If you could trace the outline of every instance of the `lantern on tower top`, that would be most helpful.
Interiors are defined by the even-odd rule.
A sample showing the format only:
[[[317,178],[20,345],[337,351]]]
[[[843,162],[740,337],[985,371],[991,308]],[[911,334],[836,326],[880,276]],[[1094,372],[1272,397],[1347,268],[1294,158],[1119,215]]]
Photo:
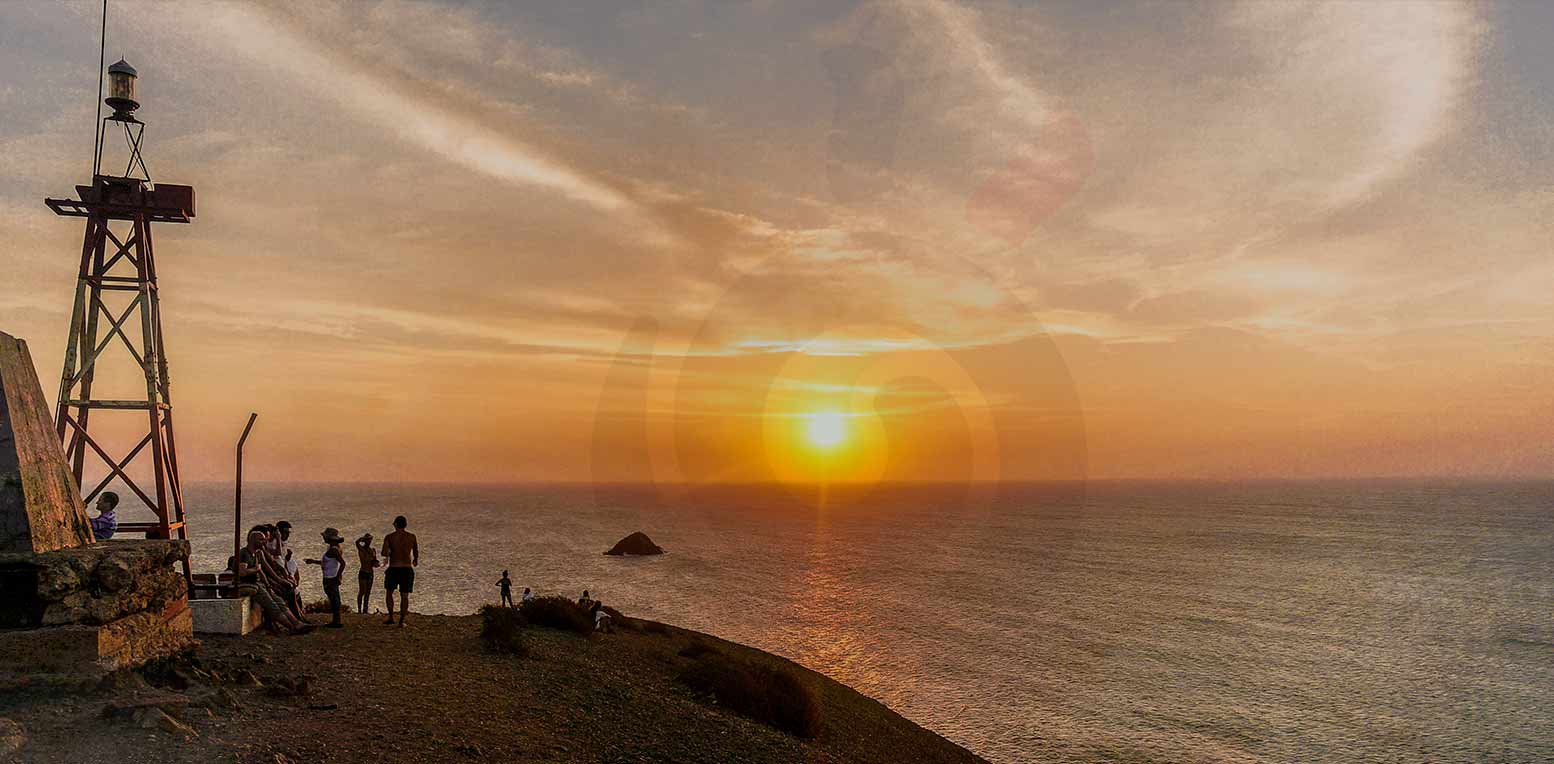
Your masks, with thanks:
[[[108,82],[108,94],[102,101],[113,110],[112,114],[101,118],[94,157],[94,176],[120,177],[146,182],[151,180],[141,152],[141,144],[145,125],[133,114],[140,106],[137,89],[138,71],[122,58],[107,68]],[[105,161],[110,166],[116,166],[118,162],[124,162],[124,170],[117,174],[103,172]],[[110,129],[115,133],[123,131],[124,141],[107,140]]]
[[[137,71],[122,58],[108,68],[109,86],[109,95],[103,101],[115,111],[110,119],[122,121],[134,121],[132,114],[139,106],[136,89]]]

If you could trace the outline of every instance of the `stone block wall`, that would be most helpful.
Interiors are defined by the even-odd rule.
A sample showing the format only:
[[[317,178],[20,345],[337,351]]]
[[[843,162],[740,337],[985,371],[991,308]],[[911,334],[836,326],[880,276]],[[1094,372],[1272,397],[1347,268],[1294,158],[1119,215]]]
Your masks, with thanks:
[[[105,625],[139,612],[162,611],[169,603],[187,598],[187,586],[179,564],[190,555],[187,540],[117,540],[38,554],[16,552],[0,553],[0,628],[27,628],[68,624]]]

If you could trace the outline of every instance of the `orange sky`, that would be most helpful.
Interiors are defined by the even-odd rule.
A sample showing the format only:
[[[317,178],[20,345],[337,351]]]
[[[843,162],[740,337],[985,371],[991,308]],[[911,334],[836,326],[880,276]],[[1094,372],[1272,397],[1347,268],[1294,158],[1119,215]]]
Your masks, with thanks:
[[[246,412],[259,411],[248,474],[274,480],[831,480],[1554,474],[1554,316],[1550,316],[1554,60],[1530,30],[1550,28],[1534,6],[1340,2],[1118,6],[900,1],[874,3],[690,3],[649,12],[584,3],[479,10],[413,2],[265,6],[113,3],[107,52],[138,67],[152,176],[199,189],[198,221],[158,232],[161,287],[185,478],[226,479]],[[81,227],[41,206],[85,179],[98,23],[90,3],[0,5],[0,152],[7,167],[0,202],[7,277],[0,291],[0,329],[28,340],[51,399],[63,354]],[[843,411],[849,438],[829,452],[804,442],[804,414]]]

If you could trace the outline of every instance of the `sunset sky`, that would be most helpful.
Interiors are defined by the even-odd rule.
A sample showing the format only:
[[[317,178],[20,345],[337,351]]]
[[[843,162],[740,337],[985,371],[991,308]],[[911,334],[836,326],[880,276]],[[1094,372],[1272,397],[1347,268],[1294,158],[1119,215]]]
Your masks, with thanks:
[[[226,479],[246,413],[258,411],[248,474],[270,480],[805,480],[1554,475],[1554,51],[1554,5],[1415,3],[1086,3],[812,2],[532,3],[113,4],[106,55],[137,67],[152,178],[197,187],[199,218],[157,232],[163,307],[185,479]],[[0,3],[0,233],[4,242],[0,330],[28,340],[49,399],[57,388],[80,244],[81,221],[54,217],[41,199],[68,194],[90,171],[98,23],[96,4]]]

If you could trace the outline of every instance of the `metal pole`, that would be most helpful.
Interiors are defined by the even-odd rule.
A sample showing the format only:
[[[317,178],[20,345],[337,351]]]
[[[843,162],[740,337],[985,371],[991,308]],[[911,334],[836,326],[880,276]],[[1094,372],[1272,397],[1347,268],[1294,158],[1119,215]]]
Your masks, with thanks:
[[[257,413],[251,413],[246,425],[237,443],[236,452],[236,469],[234,519],[234,559],[239,557],[242,545],[241,510],[242,501],[243,451],[244,445],[257,417]],[[236,586],[236,570],[234,569],[234,581],[232,585]]]
[[[94,133],[94,158],[92,172],[94,180],[99,171],[103,137],[101,111],[103,103],[103,83],[105,59],[106,19],[108,7],[108,0],[103,0],[102,9],[102,22],[100,40],[100,50],[98,88],[96,106],[96,129]]]

